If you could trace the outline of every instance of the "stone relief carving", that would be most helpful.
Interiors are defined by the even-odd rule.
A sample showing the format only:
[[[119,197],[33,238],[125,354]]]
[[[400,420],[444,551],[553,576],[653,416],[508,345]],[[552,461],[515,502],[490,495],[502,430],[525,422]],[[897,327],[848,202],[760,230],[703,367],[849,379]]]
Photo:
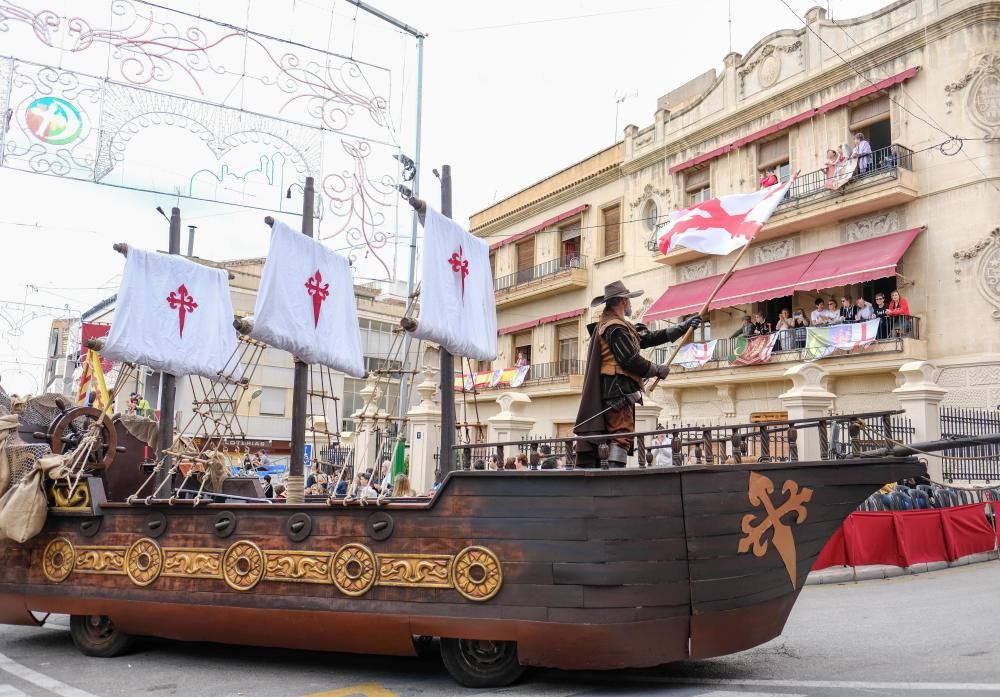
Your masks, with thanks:
[[[946,97],[945,99],[946,113],[951,113],[954,97],[968,87],[965,98],[965,108],[970,120],[985,131],[987,138],[992,139],[1000,138],[1000,54],[985,54],[978,57],[974,66],[959,80],[945,86]]]
[[[903,224],[901,213],[896,209],[848,222],[845,226],[843,236],[843,242],[851,242],[863,240],[893,232],[901,229]]]
[[[680,282],[685,282],[700,279],[712,275],[715,271],[715,265],[714,260],[710,258],[699,260],[680,267],[676,270]]]
[[[641,193],[628,204],[633,209],[638,207],[646,200],[655,196],[666,197],[669,193],[669,189],[665,188],[661,189],[657,189],[650,184],[646,184]]]
[[[993,229],[986,238],[967,248],[956,251],[953,255],[955,266],[954,270],[956,284],[967,278],[975,283],[978,290],[985,300],[995,308],[992,313],[992,319],[1000,321],[1000,227]]]
[[[803,41],[799,40],[790,44],[784,45],[767,44],[757,56],[738,71],[739,86],[742,95],[745,89],[746,78],[753,73],[760,66],[757,79],[759,85],[763,88],[769,87],[776,83],[780,76],[781,64],[780,53],[792,54],[801,50]]]
[[[751,249],[751,261],[753,265],[766,263],[786,258],[795,255],[797,238],[786,238],[759,245]]]

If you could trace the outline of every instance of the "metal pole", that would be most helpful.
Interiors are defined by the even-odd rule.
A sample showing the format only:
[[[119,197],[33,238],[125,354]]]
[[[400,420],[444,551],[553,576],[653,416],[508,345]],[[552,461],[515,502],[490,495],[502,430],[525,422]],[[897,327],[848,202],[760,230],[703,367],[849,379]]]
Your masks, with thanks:
[[[193,256],[193,251],[195,232],[198,226],[192,225],[188,225],[188,233],[187,256],[189,257]]]
[[[172,457],[162,454],[173,445],[174,435],[174,420],[176,389],[176,379],[174,375],[161,372],[160,391],[159,450],[157,455],[163,457],[162,466],[157,478],[157,486],[163,486],[159,490],[162,497],[169,497],[172,492],[172,485],[170,471],[172,464]],[[168,254],[180,254],[181,217],[179,207],[173,207],[170,215]]]
[[[417,37],[418,64],[417,69],[417,98],[415,150],[414,154],[415,172],[412,188],[412,196],[419,198],[419,188],[421,148],[422,102],[423,80],[423,34]],[[401,378],[399,400],[399,418],[406,418],[409,405],[409,379],[408,370],[411,344],[411,333],[405,332],[403,339],[403,370]],[[407,290],[407,304],[412,303],[415,284],[415,269],[418,229],[418,213],[414,210],[412,221],[410,247],[410,257]]]
[[[454,357],[442,348],[440,352],[440,380],[441,402],[441,444],[440,473],[442,477],[454,469],[454,454],[453,449],[455,436]],[[450,165],[442,165],[441,176],[441,211],[443,215],[450,218],[452,214],[452,194]]]
[[[288,503],[304,503],[304,456],[309,365],[296,359],[294,366],[291,435],[291,449],[288,474],[286,478],[286,499]],[[304,191],[302,229],[302,233],[311,238],[313,233],[314,179],[307,176]]]

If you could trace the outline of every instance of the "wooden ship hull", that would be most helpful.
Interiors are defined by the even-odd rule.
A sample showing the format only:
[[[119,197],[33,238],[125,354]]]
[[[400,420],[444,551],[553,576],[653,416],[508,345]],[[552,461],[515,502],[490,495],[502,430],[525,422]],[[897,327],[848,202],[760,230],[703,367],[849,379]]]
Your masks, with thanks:
[[[390,503],[276,503],[107,502],[104,478],[89,477],[85,494],[51,507],[44,531],[25,545],[0,540],[0,623],[36,624],[33,612],[108,617],[119,632],[177,639],[343,652],[415,655],[419,636],[516,643],[516,660],[522,665],[575,669],[617,669],[716,656],[751,648],[779,635],[816,557],[846,516],[883,483],[922,474],[925,468],[912,457],[614,470],[451,472],[432,499],[392,499]],[[130,469],[119,461],[109,472]]]

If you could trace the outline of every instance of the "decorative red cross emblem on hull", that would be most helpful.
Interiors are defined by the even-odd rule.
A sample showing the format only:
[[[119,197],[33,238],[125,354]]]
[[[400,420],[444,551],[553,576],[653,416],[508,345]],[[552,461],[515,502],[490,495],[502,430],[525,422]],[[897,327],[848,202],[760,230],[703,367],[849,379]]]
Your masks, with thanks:
[[[183,283],[178,286],[177,291],[172,291],[166,298],[170,308],[178,311],[179,321],[179,336],[183,338],[186,314],[195,310],[198,306],[193,297],[188,292],[186,287]]]
[[[322,304],[330,294],[329,289],[329,283],[323,283],[321,272],[317,269],[313,275],[309,277],[305,285],[306,289],[312,300],[314,319],[314,327],[318,327],[318,322],[321,310]]]
[[[459,246],[458,251],[453,253],[448,260],[454,273],[460,273],[461,287],[461,296],[464,303],[465,278],[470,274],[468,260],[464,258],[462,246]]]

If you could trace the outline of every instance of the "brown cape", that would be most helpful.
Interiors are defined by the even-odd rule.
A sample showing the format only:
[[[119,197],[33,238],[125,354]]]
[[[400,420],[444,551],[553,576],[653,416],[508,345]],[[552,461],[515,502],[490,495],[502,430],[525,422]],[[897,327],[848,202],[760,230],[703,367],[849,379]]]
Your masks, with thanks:
[[[591,338],[584,374],[584,380],[578,412],[575,423],[578,424],[607,408],[603,400],[601,380],[601,338],[596,334],[597,322],[586,325]],[[579,428],[574,427],[573,431],[577,436],[598,435],[607,433],[606,419],[602,415],[592,419]],[[576,441],[576,451],[580,453],[596,450],[596,441]]]

